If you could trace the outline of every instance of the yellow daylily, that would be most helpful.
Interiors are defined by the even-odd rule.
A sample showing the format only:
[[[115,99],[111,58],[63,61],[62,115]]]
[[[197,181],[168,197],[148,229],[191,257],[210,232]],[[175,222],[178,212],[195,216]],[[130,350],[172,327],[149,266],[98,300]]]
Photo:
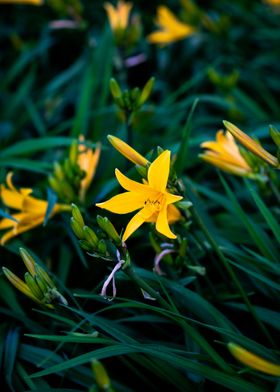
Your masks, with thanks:
[[[279,163],[277,158],[265,150],[261,145],[251,138],[237,127],[233,124],[227,121],[223,121],[224,124],[227,130],[244,146],[254,154],[266,162],[275,167],[279,167]]]
[[[7,186],[3,184],[0,187],[0,196],[4,204],[8,207],[20,211],[10,216],[14,219],[4,218],[0,220],[0,230],[9,229],[1,238],[0,244],[3,245],[10,239],[37,226],[43,224],[48,204],[46,201],[30,196],[32,189],[26,188],[21,188],[17,191],[12,182],[12,175],[11,171],[7,176],[6,180]],[[55,204],[50,216],[52,216],[59,212],[72,209],[69,205]]]
[[[26,4],[35,5],[40,6],[38,5],[43,5],[44,1],[42,0],[0,0],[0,4],[4,3],[9,4]]]
[[[130,146],[126,143],[120,139],[114,136],[110,135],[107,136],[107,137],[109,141],[116,150],[118,151],[126,158],[136,165],[138,165],[146,167],[146,165],[150,162]]]
[[[109,21],[112,31],[115,31],[120,29],[124,30],[127,28],[129,20],[130,13],[132,8],[132,3],[129,2],[127,3],[121,0],[117,3],[116,9],[111,3],[105,1],[104,7],[107,13]]]
[[[253,353],[242,347],[237,344],[230,342],[227,346],[233,356],[242,363],[247,366],[253,369],[258,370],[267,374],[268,374],[280,377],[280,364],[275,364]]]
[[[80,200],[84,200],[86,192],[90,185],[95,174],[100,155],[101,149],[99,144],[94,152],[91,148],[86,147],[84,144],[80,144],[78,150],[78,158],[77,162],[79,166],[86,174],[82,180],[80,186],[79,196]],[[84,136],[80,135],[79,139],[80,143],[84,141]]]
[[[123,188],[128,191],[116,196],[105,202],[96,204],[99,207],[118,214],[125,214],[140,209],[128,224],[123,235],[123,241],[126,241],[131,235],[135,231],[145,222],[154,222],[156,225],[156,230],[168,238],[175,239],[176,235],[170,230],[169,223],[178,219],[178,215],[179,211],[172,204],[182,199],[181,196],[171,194],[166,190],[170,168],[170,151],[168,150],[163,152],[153,161],[148,169],[147,177],[147,181],[144,185],[128,178],[117,169],[115,171],[116,176],[118,181]]]
[[[164,6],[158,6],[157,11],[156,24],[159,26],[160,30],[149,34],[147,38],[150,43],[157,44],[166,44],[171,43],[175,41],[183,39],[194,33],[197,30],[190,25],[184,23],[177,19],[177,17],[172,13],[168,7]]]
[[[221,130],[219,130],[216,135],[216,141],[211,141],[203,142],[200,146],[208,150],[199,156],[205,161],[221,169],[233,174],[243,176],[247,176],[253,173],[253,171],[241,154],[236,144],[233,136],[228,132],[225,133]]]

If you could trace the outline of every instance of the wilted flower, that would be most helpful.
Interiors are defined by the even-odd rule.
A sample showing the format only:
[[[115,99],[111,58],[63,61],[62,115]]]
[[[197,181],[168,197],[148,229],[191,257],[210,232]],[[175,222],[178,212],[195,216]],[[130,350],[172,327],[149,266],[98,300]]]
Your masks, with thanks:
[[[265,150],[261,145],[251,138],[237,127],[233,124],[227,121],[223,121],[224,124],[227,130],[244,146],[254,154],[269,164],[274,167],[278,167],[279,169],[279,163],[277,158]]]
[[[25,274],[25,282],[19,278],[11,271],[8,268],[4,267],[2,269],[4,273],[7,278],[12,284],[15,287],[25,295],[27,296],[37,303],[48,307],[53,309],[53,304],[58,303],[65,305],[67,305],[67,301],[60,293],[57,289],[54,283],[46,271],[36,263],[30,254],[24,249],[20,247],[20,254],[28,271]]]
[[[41,225],[44,221],[48,205],[47,201],[30,196],[32,189],[26,188],[21,188],[17,191],[12,182],[12,177],[13,173],[10,172],[7,176],[6,180],[7,186],[3,184],[0,186],[1,198],[4,204],[8,207],[20,211],[11,215],[11,218],[4,218],[0,220],[0,230],[9,229],[1,238],[1,245],[3,245],[10,239],[37,226]],[[56,204],[50,214],[50,217],[54,216],[58,212],[70,210],[71,206],[60,204]]]
[[[96,204],[98,207],[103,208],[115,213],[124,214],[140,209],[129,222],[123,236],[123,241],[126,241],[134,231],[138,229],[144,222],[155,222],[157,231],[169,238],[176,239],[176,235],[170,230],[169,223],[176,217],[178,209],[172,204],[182,199],[181,196],[171,194],[166,190],[170,168],[170,151],[166,150],[159,155],[151,164],[148,170],[146,183],[142,184],[132,180],[123,175],[117,168],[115,172],[117,178],[121,186],[128,191],[119,195],[113,197],[109,200],[105,202]]]
[[[177,19],[177,17],[165,6],[158,6],[157,11],[156,24],[159,26],[160,30],[149,34],[147,38],[150,43],[157,44],[168,44],[173,42],[179,40],[183,39],[194,33],[197,30],[190,25],[184,23]]]
[[[85,173],[85,177],[81,180],[80,187],[80,192],[79,196],[81,200],[84,200],[87,190],[90,185],[95,174],[100,155],[101,149],[99,144],[94,152],[91,148],[89,148],[82,144],[80,144],[78,150],[78,158],[77,162],[79,166]],[[79,140],[80,142],[84,141],[84,136],[80,134]]]
[[[237,145],[232,135],[228,132],[225,133],[221,130],[219,130],[216,135],[216,141],[212,141],[202,142],[201,147],[208,149],[202,154],[199,156],[205,161],[221,169],[233,174],[243,176],[250,176],[253,172],[252,168],[248,164],[241,154]]]
[[[233,356],[239,361],[245,365],[253,369],[258,370],[267,374],[268,374],[280,377],[280,364],[275,364],[259,356],[232,342],[230,342],[227,346]]]

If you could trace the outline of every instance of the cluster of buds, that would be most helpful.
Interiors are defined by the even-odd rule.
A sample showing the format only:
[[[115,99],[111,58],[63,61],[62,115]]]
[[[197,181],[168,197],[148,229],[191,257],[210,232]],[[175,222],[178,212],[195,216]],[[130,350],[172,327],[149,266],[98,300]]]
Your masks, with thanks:
[[[218,72],[215,68],[211,67],[209,67],[207,71],[208,77],[211,82],[217,87],[221,90],[225,92],[229,92],[234,88],[235,88],[239,79],[240,74],[237,70],[233,70],[233,71],[227,74],[223,74]]]
[[[124,90],[123,92],[116,80],[113,77],[110,81],[110,89],[115,102],[118,107],[126,114],[130,114],[140,109],[150,96],[152,91],[155,79],[152,76],[147,82],[143,88],[143,89],[136,87],[130,90]]]
[[[34,301],[39,304],[47,307],[52,308],[57,304],[67,305],[67,300],[63,296],[58,290],[55,285],[53,281],[45,270],[37,264],[29,253],[24,249],[20,247],[20,254],[25,265],[27,269],[27,271],[24,276],[24,281],[19,278],[12,272],[8,268],[4,267],[2,268],[4,273],[7,278],[12,284],[16,288]]]
[[[78,207],[74,204],[72,204],[71,228],[79,240],[80,245],[89,255],[111,261],[115,260],[117,252],[119,252],[125,260],[128,265],[129,261],[129,255],[126,248],[121,239],[114,226],[107,217],[97,216],[96,221],[100,230],[95,231],[85,224],[83,217]]]
[[[100,147],[98,146],[94,153],[91,148],[85,146],[83,136],[80,136],[79,141],[74,140],[70,148],[68,157],[61,163],[57,162],[54,163],[54,172],[49,178],[49,184],[61,199],[67,202],[72,202],[78,200],[83,202],[85,197],[86,192],[94,176],[100,153]]]

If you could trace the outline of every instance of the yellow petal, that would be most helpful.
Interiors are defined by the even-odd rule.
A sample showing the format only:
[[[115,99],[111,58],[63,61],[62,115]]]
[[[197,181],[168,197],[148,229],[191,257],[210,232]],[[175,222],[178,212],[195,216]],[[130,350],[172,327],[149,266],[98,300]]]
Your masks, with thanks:
[[[132,6],[132,3],[126,3],[123,1],[119,1],[118,4],[118,9],[119,21],[120,27],[124,29],[127,27]]]
[[[215,166],[232,174],[243,176],[250,175],[251,172],[252,174],[252,169],[248,170],[247,168],[243,168],[238,165],[230,163],[227,161],[218,156],[215,156],[208,153],[204,153],[206,154],[201,154],[200,157],[205,161]]]
[[[92,149],[88,148],[86,148],[82,150],[82,147],[86,147],[81,145],[79,147],[80,154],[78,156],[78,164],[83,171],[85,172],[85,176],[82,180],[80,186],[80,196],[82,200],[84,199],[86,192],[90,185],[95,174],[100,155],[101,151],[101,147],[98,144],[94,153]],[[78,140],[82,140],[81,136]]]
[[[141,192],[147,192],[151,190],[151,189],[148,185],[142,184],[130,179],[124,175],[117,169],[115,169],[115,174],[117,178],[118,181],[123,188],[128,191]]]
[[[122,237],[123,241],[126,241],[131,235],[134,232],[145,222],[145,220],[142,215],[142,210],[135,215],[133,217],[129,222]]]
[[[275,364],[259,356],[234,343],[230,342],[228,345],[228,347],[232,355],[238,360],[242,363],[252,368],[268,374],[280,377],[280,366],[279,364]]]
[[[179,209],[172,205],[168,205],[167,210],[167,215],[168,223],[171,224],[181,219],[182,217],[181,213],[180,213]]]
[[[183,199],[183,197],[178,195],[174,195],[167,192],[165,193],[166,197],[166,204],[168,205],[173,203],[177,203],[176,202]]]
[[[25,211],[30,211],[33,215],[33,213],[38,214],[42,214],[44,215],[47,209],[47,207],[48,203],[46,201],[34,198],[35,197],[28,196],[23,199],[22,208]]]
[[[167,237],[173,239],[177,238],[177,236],[171,231],[168,223],[167,214],[167,206],[166,206],[162,208],[163,209],[159,212],[158,217],[156,223],[156,230]]]
[[[170,152],[171,151],[167,150],[163,152],[153,161],[148,170],[148,180],[149,186],[160,192],[165,192],[169,175],[170,167]]]
[[[107,137],[109,141],[116,150],[120,152],[123,156],[135,164],[138,165],[146,167],[146,166],[149,162],[148,160],[131,147],[126,143],[120,139],[114,136],[110,135],[107,136]]]
[[[112,30],[115,30],[118,26],[118,16],[116,11],[112,4],[108,2],[105,2],[104,5],[105,10],[106,10],[110,25]]]
[[[1,238],[1,245],[4,245],[7,241],[16,236],[22,233],[30,230],[39,225],[43,223],[44,217],[45,216],[39,216],[41,217],[35,219],[30,222],[30,216],[26,216],[25,219],[30,223],[26,223],[21,225],[19,224],[17,225],[13,228],[5,233]]]
[[[145,198],[145,194],[143,193],[130,192],[127,192],[120,194],[113,197],[107,201],[106,202],[98,203],[96,205],[97,207],[105,209],[114,213],[123,214],[127,213],[132,212],[144,206]]]
[[[1,188],[1,196],[3,203],[7,206],[11,208],[18,209],[22,209],[22,205],[24,197],[23,195],[22,195],[17,191],[7,189],[6,187],[2,185]]]

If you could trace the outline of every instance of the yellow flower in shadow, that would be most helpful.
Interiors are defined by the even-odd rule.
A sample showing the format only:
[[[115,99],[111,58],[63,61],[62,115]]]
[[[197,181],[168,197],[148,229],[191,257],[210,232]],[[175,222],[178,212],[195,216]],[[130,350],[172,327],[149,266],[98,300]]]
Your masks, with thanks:
[[[233,124],[227,121],[223,121],[224,124],[226,128],[240,143],[254,154],[272,166],[280,168],[279,167],[279,163],[277,158],[268,152],[258,143],[246,134]]]
[[[118,29],[124,30],[127,28],[129,20],[130,13],[132,8],[132,3],[129,2],[127,3],[121,0],[117,3],[116,9],[111,3],[105,1],[104,7],[107,13],[109,21],[112,31],[113,31],[120,30]]]
[[[234,137],[228,132],[225,133],[221,130],[219,130],[216,135],[216,141],[212,141],[202,142],[201,147],[208,149],[202,154],[199,156],[205,161],[221,169],[233,174],[241,176],[250,176],[253,172],[252,168],[248,164],[241,154],[238,147],[235,142]]]
[[[8,240],[41,224],[44,222],[46,212],[48,205],[47,201],[41,200],[31,196],[32,189],[26,188],[21,188],[17,191],[12,182],[12,175],[11,171],[6,177],[7,187],[3,183],[0,187],[0,197],[3,203],[8,207],[20,211],[11,215],[12,219],[4,218],[0,220],[0,230],[10,229],[1,237],[0,245],[4,245]],[[57,213],[63,211],[68,211],[72,209],[69,205],[55,204],[55,205],[50,215],[51,217]]]
[[[280,0],[265,0],[263,1],[269,5],[277,7],[280,7]]]
[[[109,141],[115,149],[119,152],[126,158],[136,165],[142,166],[145,167],[149,162],[148,160],[130,146],[126,143],[120,139],[114,136],[110,135],[107,136],[107,137]]]
[[[80,144],[78,148],[78,158],[77,162],[80,168],[85,172],[85,176],[82,180],[80,184],[80,188],[79,195],[80,200],[84,201],[86,193],[94,177],[99,160],[101,149],[100,144],[97,144],[96,150],[94,151],[90,148],[84,145],[85,144]],[[84,141],[84,136],[80,135],[79,139],[80,143]]]
[[[160,44],[165,45],[185,38],[192,34],[196,31],[192,26],[181,22],[166,6],[158,6],[157,11],[156,24],[159,26],[160,30],[149,34],[147,38],[150,43],[155,44]]]
[[[238,345],[234,343],[230,342],[227,346],[233,356],[239,361],[245,365],[253,369],[258,370],[264,373],[280,377],[280,364],[275,364],[253,353]]]
[[[121,186],[127,191],[112,198],[105,202],[96,204],[97,206],[118,214],[126,214],[140,209],[133,217],[128,224],[123,235],[123,241],[126,241],[131,235],[135,231],[145,222],[154,222],[157,231],[169,238],[175,239],[176,235],[170,230],[169,224],[180,218],[180,212],[172,204],[182,199],[181,196],[171,194],[166,190],[170,169],[170,151],[166,150],[159,155],[151,164],[148,169],[146,184],[139,183],[124,176],[117,168],[115,172],[117,179]]]
[[[44,4],[44,1],[42,0],[0,0],[0,4],[26,4],[39,6]]]

